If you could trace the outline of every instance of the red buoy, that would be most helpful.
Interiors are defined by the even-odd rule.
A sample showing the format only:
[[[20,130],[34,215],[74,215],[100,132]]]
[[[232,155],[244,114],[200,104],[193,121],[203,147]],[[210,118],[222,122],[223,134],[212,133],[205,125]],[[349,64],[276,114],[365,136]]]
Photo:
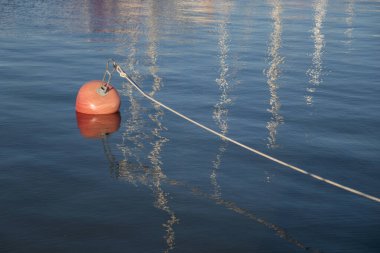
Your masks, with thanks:
[[[94,80],[84,84],[80,89],[77,96],[76,103],[76,111],[81,113],[90,114],[109,114],[114,113],[119,111],[120,105],[120,98],[118,92],[109,84],[105,82],[98,80]]]
[[[101,115],[97,114],[98,115],[85,114],[77,112],[76,114],[77,118],[77,124],[79,129],[82,136],[86,138],[101,138],[108,134],[115,132],[119,129],[121,120],[120,114],[119,112],[111,114],[105,114]]]

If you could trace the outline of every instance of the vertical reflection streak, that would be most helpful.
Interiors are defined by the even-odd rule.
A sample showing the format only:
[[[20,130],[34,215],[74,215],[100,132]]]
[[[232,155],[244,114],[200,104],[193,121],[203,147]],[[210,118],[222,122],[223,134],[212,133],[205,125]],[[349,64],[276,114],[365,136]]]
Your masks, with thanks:
[[[221,134],[226,135],[228,132],[228,106],[231,102],[231,100],[228,93],[231,88],[231,86],[227,80],[229,67],[227,63],[228,56],[229,50],[229,35],[228,26],[230,11],[232,7],[232,3],[227,3],[222,5],[224,17],[221,21],[218,28],[219,38],[218,42],[219,56],[219,77],[215,80],[218,86],[220,91],[219,101],[215,104],[213,114],[213,118],[215,122],[220,130]],[[217,180],[217,173],[220,167],[222,157],[227,148],[228,143],[226,140],[222,140],[222,144],[218,147],[218,152],[214,161],[212,169],[210,176],[210,180],[213,187],[214,194],[213,194],[215,198],[221,198],[221,188]]]
[[[355,14],[354,10],[355,0],[349,0],[346,10],[347,15],[348,15],[345,20],[346,22],[347,28],[345,32],[344,32],[346,36],[347,40],[346,43],[347,45],[351,45],[352,41],[353,31],[353,19]]]
[[[273,32],[271,33],[269,46],[268,51],[268,55],[269,67],[266,71],[267,83],[269,87],[270,95],[270,108],[267,110],[272,114],[271,118],[266,127],[269,131],[268,142],[268,147],[273,149],[278,147],[276,141],[277,129],[279,125],[283,123],[283,117],[279,113],[281,106],[279,97],[277,93],[278,85],[277,81],[279,77],[281,72],[280,65],[283,63],[284,59],[280,54],[281,43],[282,29],[282,20],[281,15],[282,11],[281,0],[270,0],[273,7],[271,15],[273,22]]]
[[[143,143],[147,136],[141,131],[143,128],[144,122],[141,116],[141,107],[133,95],[133,88],[126,83],[123,83],[123,87],[122,94],[128,97],[130,103],[129,112],[126,114],[131,116],[125,122],[125,130],[122,135],[122,144],[119,145],[119,148],[122,152],[124,157],[123,164],[127,164],[128,158],[132,158],[139,164],[139,168],[143,166],[140,158],[138,155],[144,147]],[[128,20],[129,29],[127,29],[129,39],[124,42],[127,44],[128,55],[126,60],[126,64],[129,71],[134,79],[140,80],[140,74],[136,67],[137,63],[136,54],[137,56],[137,44],[139,40],[140,28],[138,24],[140,23],[139,15],[132,15]],[[129,174],[129,170],[120,171],[120,173],[128,173],[120,176],[124,177],[133,178],[133,175]],[[133,11],[139,12],[142,6],[134,6]],[[127,6],[119,6],[120,11],[129,7]]]
[[[156,141],[151,143],[152,145],[152,150],[148,156],[152,164],[153,176],[152,180],[153,190],[156,199],[155,202],[155,207],[165,212],[169,215],[169,218],[163,225],[166,230],[165,238],[167,246],[165,253],[173,249],[175,245],[175,234],[173,226],[179,222],[174,212],[169,208],[167,194],[164,192],[161,186],[161,181],[167,178],[163,172],[161,167],[162,163],[160,156],[161,150],[164,144],[168,139],[162,136],[161,132],[166,130],[166,129],[161,122],[164,115],[162,108],[153,103],[155,109],[155,113],[148,116],[156,125],[151,133],[155,137]],[[157,17],[154,12],[155,1],[151,1],[149,5],[150,6],[148,16],[148,39],[149,43],[147,53],[150,60],[150,64],[149,71],[153,78],[152,91],[148,94],[153,97],[161,88],[162,84],[161,79],[158,75],[157,57],[158,37]]]
[[[161,120],[164,114],[160,107],[155,106],[156,113],[149,114],[149,118],[157,125],[152,129],[151,133],[147,133],[143,130],[146,128],[145,123],[142,117],[142,109],[137,100],[133,95],[133,87],[124,82],[123,87],[123,94],[128,98],[130,105],[128,113],[129,117],[126,121],[124,133],[122,135],[122,142],[119,147],[123,154],[124,159],[120,162],[118,175],[121,179],[126,180],[134,185],[141,184],[146,186],[151,189],[154,195],[154,206],[168,214],[169,218],[163,225],[166,232],[165,238],[166,248],[163,252],[168,252],[174,248],[174,232],[173,225],[179,222],[173,211],[169,208],[167,194],[162,190],[161,181],[166,178],[161,168],[162,163],[160,159],[160,155],[163,144],[168,140],[161,136],[161,131],[166,130],[162,125]],[[137,10],[130,14],[128,22],[129,29],[127,29],[130,39],[126,42],[128,45],[128,54],[126,64],[127,68],[131,75],[137,82],[141,82],[140,74],[137,68],[138,64],[137,57],[137,45],[141,31],[140,25],[141,21],[135,17],[141,17],[140,13],[142,6],[138,4],[127,5],[122,8],[130,7],[129,10]],[[147,36],[149,42],[147,51],[150,61],[149,71],[154,80],[150,95],[153,96],[161,87],[161,79],[158,75],[157,58],[157,26],[155,20],[157,16],[154,12],[154,6],[155,2],[151,1],[149,4],[147,19],[148,32]],[[152,150],[148,153],[148,158],[153,168],[143,165],[143,157],[139,157],[143,154],[144,144],[148,141],[152,144]]]
[[[149,43],[147,53],[150,59],[150,63],[149,70],[150,73],[153,77],[153,81],[152,91],[148,94],[153,97],[157,91],[161,90],[161,78],[160,78],[157,73],[158,71],[157,62],[158,34],[157,35],[158,30],[156,18],[158,17],[155,16],[154,9],[155,1],[151,1],[148,15],[148,37]]]
[[[317,0],[314,4],[314,10],[315,14],[314,17],[314,27],[312,31],[313,33],[312,37],[314,41],[314,50],[312,60],[312,64],[311,68],[306,72],[309,77],[309,84],[307,88],[307,95],[305,96],[307,105],[313,105],[313,94],[316,90],[316,87],[320,85],[322,81],[321,77],[323,69],[322,62],[323,49],[325,44],[324,35],[322,31],[323,22],[325,17],[327,4],[327,0]]]

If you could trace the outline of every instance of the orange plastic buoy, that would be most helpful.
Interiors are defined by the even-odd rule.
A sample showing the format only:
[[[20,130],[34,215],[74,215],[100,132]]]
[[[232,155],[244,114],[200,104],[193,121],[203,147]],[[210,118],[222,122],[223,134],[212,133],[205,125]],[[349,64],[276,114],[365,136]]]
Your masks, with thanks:
[[[119,129],[121,120],[120,114],[119,112],[111,114],[85,114],[77,112],[76,114],[77,118],[77,124],[81,134],[83,136],[86,138],[101,138],[108,134],[115,132]]]
[[[118,92],[111,85],[99,80],[94,80],[84,84],[80,89],[77,96],[76,101],[76,111],[81,113],[90,114],[109,114],[114,113],[118,111],[120,107],[120,98]]]

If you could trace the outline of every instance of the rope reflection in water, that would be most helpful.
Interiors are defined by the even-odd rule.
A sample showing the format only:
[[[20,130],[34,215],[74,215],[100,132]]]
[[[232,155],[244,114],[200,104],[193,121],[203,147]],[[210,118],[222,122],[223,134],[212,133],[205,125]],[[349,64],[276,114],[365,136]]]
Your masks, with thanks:
[[[240,207],[235,203],[231,201],[225,200],[223,198],[208,194],[203,192],[198,188],[176,180],[167,180],[168,184],[180,187],[183,187],[190,191],[193,194],[207,199],[213,202],[218,205],[223,207],[258,223],[264,226],[275,233],[275,235],[300,248],[309,252],[317,253],[321,252],[321,251],[308,246],[301,242],[295,238],[283,228],[260,217],[254,213],[246,209]]]

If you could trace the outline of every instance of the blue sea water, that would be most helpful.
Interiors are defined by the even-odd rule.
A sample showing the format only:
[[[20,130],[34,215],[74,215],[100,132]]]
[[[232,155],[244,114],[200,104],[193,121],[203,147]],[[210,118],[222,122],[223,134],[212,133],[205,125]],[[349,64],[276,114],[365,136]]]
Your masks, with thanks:
[[[0,0],[0,129],[0,252],[380,252],[380,203],[353,194],[279,165],[210,134],[146,100],[118,76],[112,76],[112,83],[121,94],[120,130],[100,139],[86,138],[75,109],[76,92],[87,81],[102,78],[107,60],[114,58],[144,90],[156,99],[201,123],[251,147],[310,172],[371,195],[380,197],[380,136],[379,132],[380,80],[380,1],[323,0],[213,1],[121,1],[117,0],[47,1]]]

